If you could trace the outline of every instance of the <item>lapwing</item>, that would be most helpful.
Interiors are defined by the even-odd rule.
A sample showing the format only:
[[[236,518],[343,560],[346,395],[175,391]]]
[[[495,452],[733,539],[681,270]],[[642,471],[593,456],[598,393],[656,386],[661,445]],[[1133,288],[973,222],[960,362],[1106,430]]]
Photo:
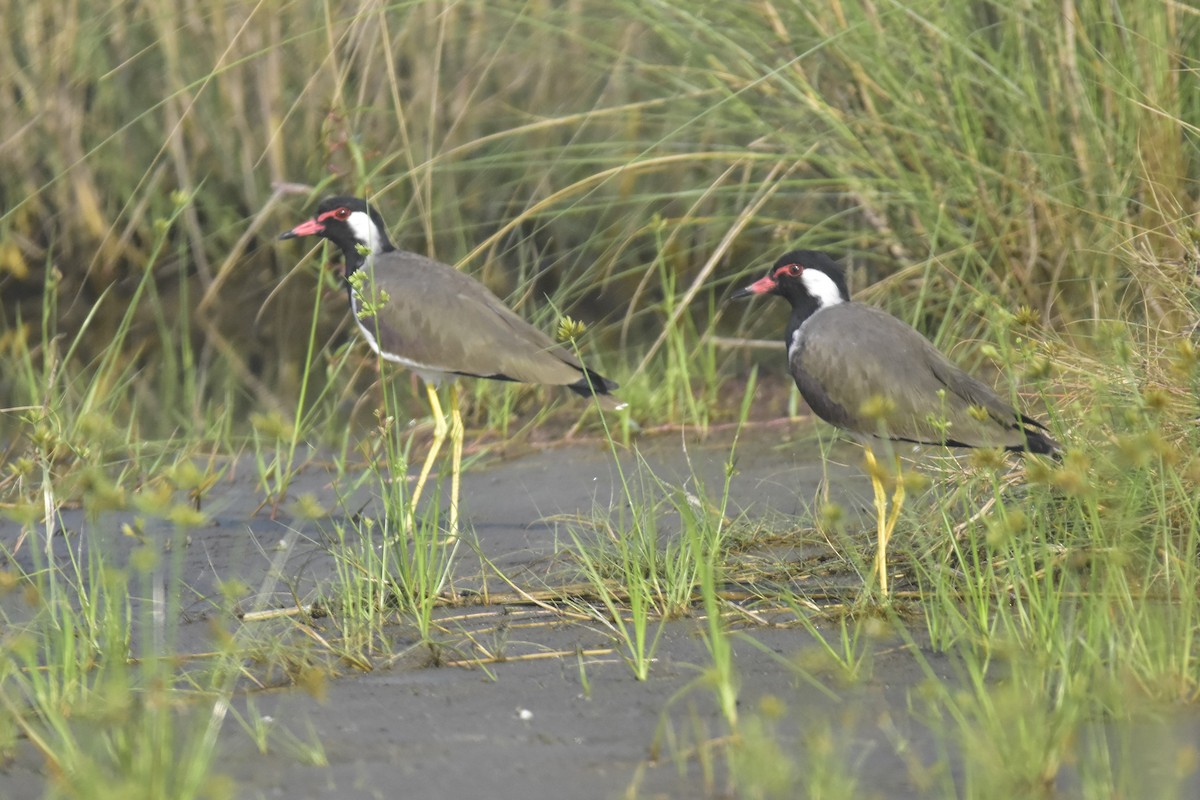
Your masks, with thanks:
[[[516,314],[480,282],[453,267],[415,253],[398,250],[389,239],[379,210],[357,197],[338,196],[322,200],[314,217],[281,234],[280,239],[317,235],[328,240],[341,249],[350,308],[362,337],[380,358],[408,367],[424,381],[434,423],[434,437],[411,496],[410,507],[414,513],[435,459],[448,433],[452,446],[450,530],[458,534],[458,509],[463,430],[455,378],[463,377],[564,386],[586,397],[595,396],[603,408],[614,410],[624,406],[610,394],[618,385],[585,366],[575,355]],[[450,382],[449,425],[443,413],[436,390],[442,382]]]
[[[884,475],[870,446],[873,439],[968,448],[983,447],[1055,455],[1060,449],[1043,424],[1015,410],[989,387],[953,364],[914,328],[878,308],[851,301],[844,272],[827,254],[799,249],[781,256],[762,279],[734,293],[730,299],[769,294],[781,296],[793,307],[785,335],[790,371],[804,399],[818,417],[855,435],[865,446],[865,456],[874,492],[878,537],[875,566],[883,596],[888,596],[887,546],[904,500],[904,481],[897,479],[889,517],[882,479]]]

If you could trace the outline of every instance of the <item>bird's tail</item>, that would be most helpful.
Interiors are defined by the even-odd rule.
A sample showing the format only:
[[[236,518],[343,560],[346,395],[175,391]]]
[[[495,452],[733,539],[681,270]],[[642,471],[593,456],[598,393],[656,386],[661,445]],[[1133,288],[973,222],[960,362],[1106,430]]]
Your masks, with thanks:
[[[1024,446],[1019,445],[1009,449],[1050,456],[1056,459],[1061,459],[1062,446],[1048,435],[1048,429],[1038,421],[1019,413],[1018,418],[1018,426],[1025,439]]]
[[[567,387],[586,398],[594,396],[604,411],[615,411],[625,408],[628,404],[610,394],[620,385],[587,368],[583,367],[583,377],[577,382]]]

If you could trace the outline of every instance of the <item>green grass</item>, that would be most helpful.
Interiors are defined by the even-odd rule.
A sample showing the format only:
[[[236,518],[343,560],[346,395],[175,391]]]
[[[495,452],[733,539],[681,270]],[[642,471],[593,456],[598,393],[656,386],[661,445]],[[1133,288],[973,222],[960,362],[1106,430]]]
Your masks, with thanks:
[[[936,681],[912,705],[943,748],[939,764],[911,764],[908,780],[934,797],[1049,794],[1065,764],[1079,773],[1084,797],[1138,793],[1137,751],[1120,725],[1155,708],[1191,707],[1199,696],[1200,460],[1196,193],[1200,94],[1188,90],[1200,20],[1185,4],[1083,1],[1070,4],[839,2],[806,8],[777,2],[496,2],[305,8],[237,3],[180,17],[163,6],[128,15],[86,1],[54,15],[36,3],[5,9],[0,110],[0,499],[7,555],[0,588],[28,600],[6,610],[0,647],[0,757],[30,742],[57,777],[51,796],[233,796],[212,760],[225,702],[247,677],[238,667],[265,655],[264,674],[315,689],[336,664],[362,668],[395,655],[394,621],[436,648],[433,608],[447,598],[451,562],[465,555],[434,518],[407,520],[401,472],[428,422],[422,399],[358,343],[325,254],[272,243],[326,192],[371,193],[401,245],[468,268],[546,331],[564,314],[588,322],[581,355],[619,383],[632,412],[615,419],[556,402],[550,390],[478,384],[463,389],[468,425],[510,441],[571,424],[625,446],[662,424],[705,428],[738,420],[750,367],[779,376],[783,356],[728,341],[780,338],[785,310],[762,303],[725,307],[720,300],[794,244],[846,255],[859,296],[912,322],[965,366],[997,377],[1069,447],[1062,465],[988,455],[920,463],[933,487],[901,517],[892,552],[915,588],[882,612],[866,592],[819,603],[778,575],[757,575],[751,601],[790,615],[824,647],[797,675],[836,694],[870,677],[879,626],[921,654],[945,655],[960,676],[954,690]],[[797,732],[785,697],[737,708],[744,689],[730,655],[729,604],[718,590],[738,569],[721,496],[685,491],[641,470],[624,476],[628,506],[577,532],[569,547],[596,591],[589,609],[612,626],[636,675],[649,678],[664,619],[702,618],[710,663],[697,666],[727,730],[703,733],[730,746],[686,748],[712,785],[719,757],[744,797],[860,796],[854,762],[793,757],[791,743],[833,751],[854,734],[832,718]],[[198,525],[237,469],[253,471],[264,510],[320,519],[338,570],[329,595],[296,600],[335,613],[319,644],[313,619],[241,625],[199,669],[177,670],[172,633],[183,589],[171,583],[156,618],[123,598],[152,596],[178,565],[149,531]],[[93,515],[131,511],[129,563],[93,548],[68,560],[47,558],[75,505]],[[379,515],[337,522],[294,487],[303,470],[328,459],[344,497],[365,486],[383,499]],[[816,525],[866,577],[870,539],[829,508]],[[280,733],[276,746],[320,763],[312,734]],[[767,394],[750,415],[768,419],[796,407],[794,395]],[[241,724],[260,748],[272,735],[251,710]],[[1186,752],[1157,794],[1180,795]],[[663,515],[678,514],[683,533],[667,535]]]

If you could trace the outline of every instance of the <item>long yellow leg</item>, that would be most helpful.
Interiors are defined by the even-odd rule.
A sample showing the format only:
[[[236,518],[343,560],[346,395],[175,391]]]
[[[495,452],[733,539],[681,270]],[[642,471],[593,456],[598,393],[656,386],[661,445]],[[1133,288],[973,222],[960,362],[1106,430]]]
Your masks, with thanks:
[[[424,383],[434,423],[434,435],[429,450],[410,499],[410,516],[415,517],[418,504],[434,462],[447,435],[449,429],[434,387],[431,383]],[[457,411],[455,402],[455,413]]]
[[[464,427],[459,406],[459,398],[456,384],[451,384],[450,391],[450,425],[449,432],[452,448],[451,496],[450,505],[450,537],[457,537],[459,533],[458,525],[461,464],[464,434]]]
[[[888,597],[888,578],[886,558],[886,550],[890,532],[888,528],[887,502],[883,481],[885,474],[879,466],[872,450],[868,446],[865,450],[865,457],[868,474],[872,484],[877,521],[877,548],[874,569],[878,576],[881,593],[884,598]]]
[[[872,451],[868,446],[865,450],[867,469],[872,483],[877,520],[877,548],[875,564],[875,570],[878,574],[881,593],[885,599],[889,594],[887,562],[887,547],[899,517],[906,495],[899,457],[896,458],[895,487],[893,493],[890,513],[888,513],[886,494],[883,482],[886,474],[880,467]]]

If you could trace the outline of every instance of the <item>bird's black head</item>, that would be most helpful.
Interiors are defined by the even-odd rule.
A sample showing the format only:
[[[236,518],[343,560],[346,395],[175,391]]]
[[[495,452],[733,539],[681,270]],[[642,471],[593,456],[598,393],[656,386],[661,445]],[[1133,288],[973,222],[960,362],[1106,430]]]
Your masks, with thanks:
[[[730,300],[764,294],[773,294],[785,297],[793,307],[802,306],[818,308],[849,301],[850,296],[844,272],[828,255],[817,251],[798,250],[788,252],[779,258],[763,278],[731,295]]]
[[[348,273],[360,266],[365,257],[359,247],[371,254],[387,252],[395,249],[388,238],[383,220],[377,209],[358,197],[336,196],[322,200],[314,217],[281,234],[280,239],[317,235],[329,240],[342,249]]]

